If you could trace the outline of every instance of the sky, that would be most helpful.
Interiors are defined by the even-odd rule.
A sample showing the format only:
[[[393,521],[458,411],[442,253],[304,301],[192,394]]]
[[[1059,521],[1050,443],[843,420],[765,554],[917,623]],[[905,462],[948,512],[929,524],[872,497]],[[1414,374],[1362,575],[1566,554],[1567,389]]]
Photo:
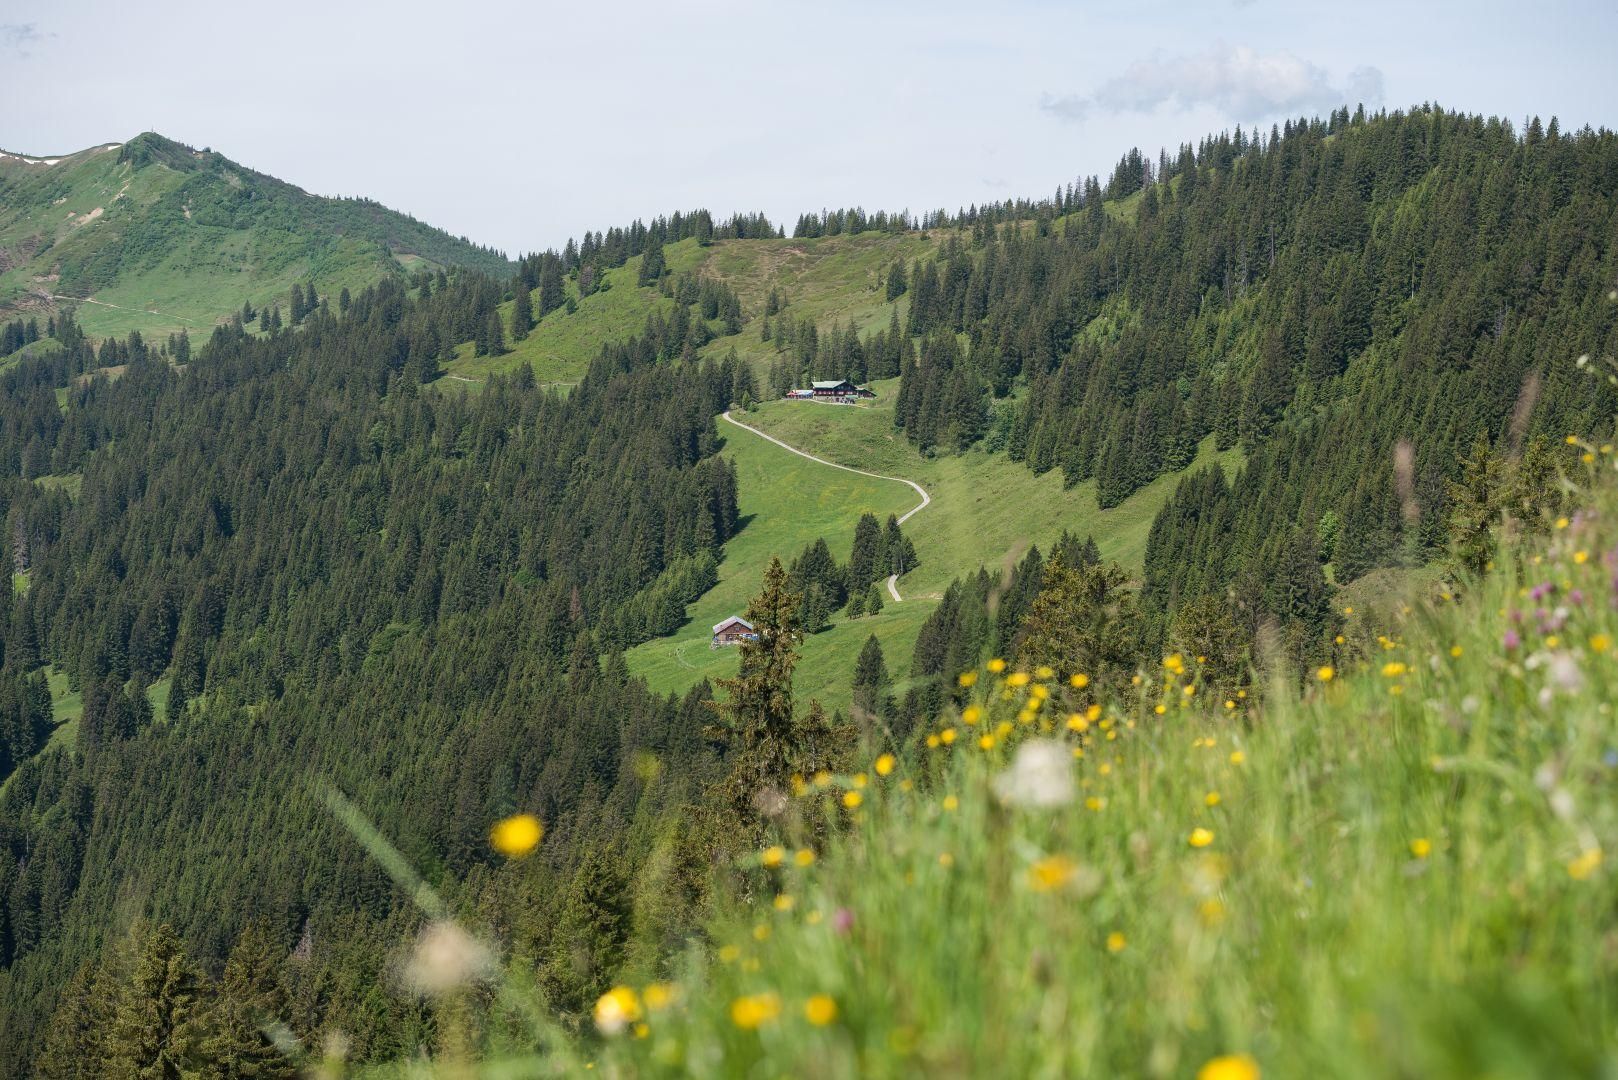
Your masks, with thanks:
[[[1558,116],[1564,128],[1618,126],[1618,0],[1539,3],[1237,0],[1130,5],[1021,0],[971,4],[954,0],[591,2],[391,0],[390,4],[288,0],[265,6],[203,0],[0,0],[0,148],[49,156],[154,130],[324,195],[363,195],[511,255],[558,246],[583,233],[700,205],[717,214],[761,210],[790,231],[799,212],[850,206],[920,212],[1016,197],[1043,197],[1077,176],[1106,173],[1132,145],[1154,155],[1215,131],[1325,113],[1343,103],[1396,109],[1425,102],[1512,119]]]

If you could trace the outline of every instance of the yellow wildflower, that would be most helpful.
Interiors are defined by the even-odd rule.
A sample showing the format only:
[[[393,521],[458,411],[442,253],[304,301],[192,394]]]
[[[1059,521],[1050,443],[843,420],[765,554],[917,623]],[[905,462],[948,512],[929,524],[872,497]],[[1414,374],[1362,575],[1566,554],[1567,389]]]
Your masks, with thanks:
[[[931,733],[927,737],[926,744],[928,748],[937,748],[940,744],[939,736],[935,733]]]
[[[812,1026],[822,1027],[827,1026],[836,1020],[838,1013],[838,1008],[834,999],[828,995],[822,994],[812,995],[805,1003],[804,1010],[805,1017]]]
[[[1110,953],[1118,953],[1122,951],[1126,948],[1127,942],[1125,935],[1118,931],[1114,931],[1108,934],[1106,941],[1106,947]]]
[[[1382,669],[1382,675],[1387,678],[1396,678],[1405,674],[1408,669],[1406,664],[1397,661],[1393,661],[1384,665]]]
[[[941,867],[948,869],[954,865],[954,857],[952,853],[946,851],[939,854],[938,858],[938,862]]]
[[[1066,724],[1068,729],[1078,732],[1084,732],[1089,726],[1089,722],[1084,715],[1077,713],[1072,713],[1067,717]]]
[[[1459,658],[1463,655],[1464,651],[1463,647],[1456,643],[1449,651],[1451,658]]]
[[[1227,699],[1224,703],[1224,708],[1227,710],[1234,710],[1236,707],[1236,702],[1231,699]]]
[[[1214,834],[1211,830],[1201,827],[1197,827],[1190,834],[1188,840],[1191,846],[1201,848],[1209,846],[1214,841]]]
[[[992,749],[996,743],[996,739],[994,735],[990,733],[985,733],[979,737],[978,744],[981,749],[987,751]]]
[[[968,671],[960,674],[958,678],[958,685],[963,688],[970,688],[975,685],[979,674],[975,671]]]
[[[1054,677],[1055,674],[1054,669],[1047,665],[1042,665],[1036,668],[1035,673],[1036,678],[1043,680],[1048,680]]]
[[[948,746],[954,742],[957,736],[957,731],[953,727],[945,729],[939,733],[940,742],[944,745]]]
[[[598,998],[593,1010],[594,1022],[604,1034],[613,1035],[619,1034],[642,1016],[640,1000],[633,988],[620,985],[612,988]]]
[[[762,852],[761,862],[764,867],[772,868],[780,866],[786,854],[784,847],[777,845],[773,845]]]
[[[737,1027],[746,1030],[754,1030],[777,1019],[782,1006],[778,995],[772,991],[758,994],[742,996],[732,1002],[730,1013],[732,1021]]]
[[[520,858],[530,854],[543,838],[544,828],[538,818],[530,814],[518,814],[499,821],[491,830],[490,843],[496,850],[510,858]]]
[[[1021,687],[1027,684],[1030,680],[1030,676],[1028,672],[1024,671],[1017,671],[1008,676],[1006,680],[1007,685],[1014,687]]]
[[[1575,552],[1573,558],[1575,563],[1581,565],[1587,562],[1589,556],[1588,552],[1584,550]]]
[[[842,797],[842,802],[845,807],[851,809],[856,809],[863,803],[863,796],[861,792],[856,790],[849,790],[844,793]]]
[[[958,797],[952,794],[945,796],[941,803],[942,807],[945,811],[953,812],[958,808],[959,802]]]
[[[1317,678],[1322,682],[1330,682],[1335,676],[1335,669],[1330,665],[1323,665],[1317,671]]]
[[[1204,1064],[1197,1072],[1196,1080],[1260,1080],[1261,1072],[1257,1063],[1251,1056],[1244,1054],[1217,1056]]]
[[[730,964],[735,962],[741,956],[741,951],[739,947],[733,944],[726,944],[719,949],[718,953],[718,957],[722,963]]]
[[[1182,674],[1185,668],[1183,657],[1178,653],[1174,653],[1164,658],[1163,663],[1163,667],[1169,671],[1177,675]]]
[[[812,849],[806,848],[801,848],[794,855],[794,861],[797,866],[802,867],[807,867],[813,864],[816,859],[816,854]]]
[[[1602,853],[1600,849],[1592,846],[1567,863],[1567,873],[1575,880],[1585,880],[1591,877],[1599,867],[1602,861]]]
[[[1590,648],[1593,652],[1602,653],[1607,652],[1611,647],[1611,639],[1606,633],[1598,633],[1591,636],[1588,643]]]
[[[1218,791],[1209,791],[1204,798],[1205,805],[1209,807],[1214,807],[1220,804],[1221,797]]]
[[[1076,689],[1085,689],[1089,684],[1090,680],[1087,674],[1081,673],[1076,673],[1070,677],[1069,682],[1072,687]]]
[[[890,753],[884,753],[877,758],[874,764],[874,770],[880,777],[886,777],[892,773],[896,764],[896,758]]]
[[[1430,840],[1424,837],[1412,839],[1409,843],[1409,850],[1416,859],[1425,859],[1431,854],[1432,844]]]
[[[659,1012],[674,1004],[678,996],[678,989],[675,985],[667,983],[652,983],[646,987],[643,993],[643,998],[646,1009],[652,1012]]]
[[[1560,530],[1568,528],[1570,523],[1569,519],[1564,516],[1556,518],[1555,527]]]
[[[774,908],[778,911],[785,912],[791,911],[795,904],[795,899],[789,894],[783,893],[775,895],[773,903]]]
[[[995,658],[990,660],[986,666],[988,670],[992,673],[998,674],[1004,671],[1006,666],[1006,660],[999,658]]]
[[[961,714],[962,722],[969,726],[977,724],[981,718],[982,712],[981,708],[976,705],[971,705],[963,709]]]
[[[1046,892],[1062,887],[1074,878],[1079,870],[1077,864],[1065,855],[1058,854],[1045,857],[1035,862],[1029,869],[1029,883],[1035,891]]]

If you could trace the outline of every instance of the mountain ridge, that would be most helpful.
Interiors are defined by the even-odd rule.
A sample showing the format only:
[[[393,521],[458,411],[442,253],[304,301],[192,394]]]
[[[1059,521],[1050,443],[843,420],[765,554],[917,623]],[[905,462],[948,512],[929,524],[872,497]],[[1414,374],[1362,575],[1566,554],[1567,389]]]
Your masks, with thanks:
[[[448,233],[370,199],[322,196],[234,161],[211,148],[197,149],[151,131],[124,142],[103,143],[56,158],[7,151],[0,158],[0,316],[47,315],[74,301],[95,300],[101,304],[81,313],[81,323],[93,336],[169,332],[218,324],[246,305],[276,304],[294,282],[312,284],[322,293],[361,288],[385,276],[421,269],[464,267],[499,276],[509,275],[513,265],[502,253]]]

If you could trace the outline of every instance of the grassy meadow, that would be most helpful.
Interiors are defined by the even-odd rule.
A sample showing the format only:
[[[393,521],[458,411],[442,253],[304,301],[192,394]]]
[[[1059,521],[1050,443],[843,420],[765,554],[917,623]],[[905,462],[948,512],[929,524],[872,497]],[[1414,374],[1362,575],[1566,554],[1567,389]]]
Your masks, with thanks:
[[[1316,1077],[1609,1076],[1618,1068],[1618,953],[1608,929],[1618,886],[1604,852],[1618,843],[1614,701],[1618,699],[1618,496],[1609,486],[1596,503],[1457,598],[1425,590],[1408,597],[1400,625],[1356,627],[1343,653],[1370,653],[1361,666],[1260,672],[1254,695],[1227,698],[1199,682],[1197,657],[1167,656],[1118,699],[1094,700],[1064,671],[1014,672],[997,664],[964,675],[970,708],[939,717],[925,748],[898,760],[871,746],[854,774],[806,778],[778,823],[780,845],[741,856],[735,870],[747,884],[712,915],[708,938],[667,971],[645,972],[605,995],[595,1009],[598,1033],[528,1067],[584,1061],[605,1076],[811,1076]]]

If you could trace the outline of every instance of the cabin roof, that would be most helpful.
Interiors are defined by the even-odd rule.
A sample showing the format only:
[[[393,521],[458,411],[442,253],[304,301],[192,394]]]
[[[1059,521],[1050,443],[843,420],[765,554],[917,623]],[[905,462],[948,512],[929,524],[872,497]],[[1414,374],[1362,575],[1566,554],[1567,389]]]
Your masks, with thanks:
[[[734,625],[738,625],[749,631],[756,629],[751,623],[739,616],[732,616],[713,626],[713,633],[717,634]]]
[[[853,386],[854,384],[846,379],[815,381],[811,384],[814,389],[835,389],[844,386]]]

